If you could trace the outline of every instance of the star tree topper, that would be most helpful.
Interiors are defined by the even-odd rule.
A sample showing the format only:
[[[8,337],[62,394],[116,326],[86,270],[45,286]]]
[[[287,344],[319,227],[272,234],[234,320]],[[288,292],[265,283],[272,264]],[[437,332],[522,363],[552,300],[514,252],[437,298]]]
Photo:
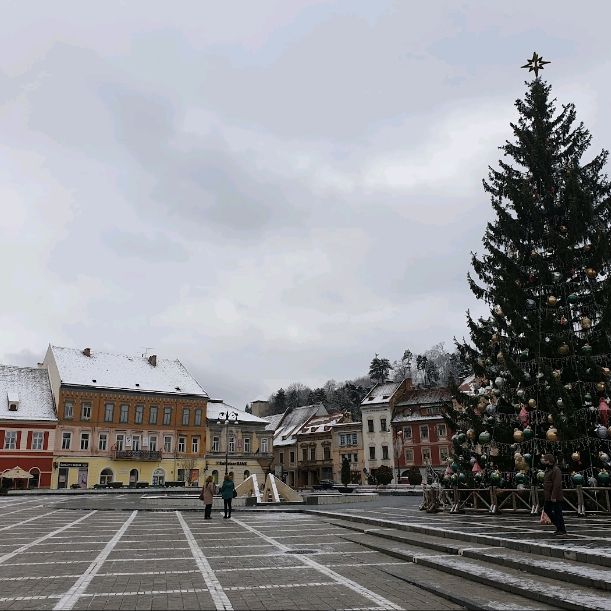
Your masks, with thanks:
[[[526,64],[520,67],[523,68],[528,68],[530,73],[532,70],[535,74],[535,77],[538,78],[538,71],[543,70],[545,65],[551,63],[550,61],[546,61],[540,56],[535,52],[533,52],[532,58],[528,60]]]

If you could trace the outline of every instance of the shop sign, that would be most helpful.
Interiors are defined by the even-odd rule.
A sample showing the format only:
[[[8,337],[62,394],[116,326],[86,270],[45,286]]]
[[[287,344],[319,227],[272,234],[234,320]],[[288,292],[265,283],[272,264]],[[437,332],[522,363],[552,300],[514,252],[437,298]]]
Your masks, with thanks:
[[[63,463],[59,463],[59,467],[62,468],[76,468],[87,469],[88,467],[88,463],[72,462],[61,462]]]

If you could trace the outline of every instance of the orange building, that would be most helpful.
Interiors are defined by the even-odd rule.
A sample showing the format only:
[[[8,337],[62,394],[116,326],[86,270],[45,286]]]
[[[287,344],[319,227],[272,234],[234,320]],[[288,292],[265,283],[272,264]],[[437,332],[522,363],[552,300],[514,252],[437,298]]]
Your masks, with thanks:
[[[85,488],[117,482],[133,486],[140,482],[162,486],[171,480],[196,485],[203,474],[206,443],[206,424],[207,394],[178,360],[159,359],[155,356],[135,356],[49,346],[43,364],[48,371],[58,417],[54,458],[52,487],[63,488],[71,486]]]

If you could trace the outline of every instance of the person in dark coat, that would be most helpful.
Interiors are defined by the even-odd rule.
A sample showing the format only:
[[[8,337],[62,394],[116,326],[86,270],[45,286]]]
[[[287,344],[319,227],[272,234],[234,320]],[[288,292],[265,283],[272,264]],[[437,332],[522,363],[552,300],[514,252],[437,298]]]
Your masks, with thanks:
[[[225,475],[223,483],[220,489],[220,493],[223,499],[224,503],[224,519],[231,518],[232,502],[234,495],[235,487],[234,483],[229,474]]]
[[[561,536],[566,535],[566,531],[562,509],[563,494],[562,487],[562,474],[560,469],[556,463],[555,457],[551,454],[545,454],[542,458],[542,463],[546,469],[543,483],[544,493],[544,510],[556,528],[554,535]]]

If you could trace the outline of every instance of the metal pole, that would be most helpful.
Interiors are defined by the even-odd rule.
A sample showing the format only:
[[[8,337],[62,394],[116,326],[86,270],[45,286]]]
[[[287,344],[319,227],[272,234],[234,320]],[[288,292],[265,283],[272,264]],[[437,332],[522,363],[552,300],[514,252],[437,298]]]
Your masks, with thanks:
[[[226,434],[226,450],[225,471],[225,476],[229,475],[228,474],[228,434],[229,432],[228,427],[229,423],[228,418],[225,420]]]

